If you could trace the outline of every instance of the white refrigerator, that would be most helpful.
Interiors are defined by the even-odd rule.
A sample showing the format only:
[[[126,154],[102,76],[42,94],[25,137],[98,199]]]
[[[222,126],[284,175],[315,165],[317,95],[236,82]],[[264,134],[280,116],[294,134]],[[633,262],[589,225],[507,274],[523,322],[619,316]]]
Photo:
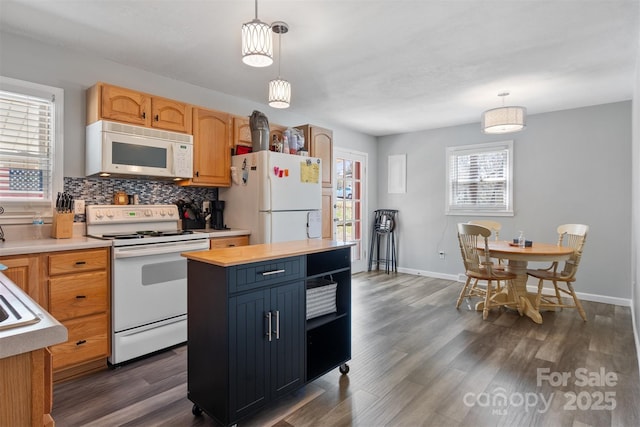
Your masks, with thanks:
[[[321,237],[322,180],[320,159],[267,151],[259,151],[254,153],[232,156],[232,183],[230,188],[219,188],[218,200],[225,200],[224,217],[225,224],[231,228],[242,228],[251,230],[250,244],[271,243]]]

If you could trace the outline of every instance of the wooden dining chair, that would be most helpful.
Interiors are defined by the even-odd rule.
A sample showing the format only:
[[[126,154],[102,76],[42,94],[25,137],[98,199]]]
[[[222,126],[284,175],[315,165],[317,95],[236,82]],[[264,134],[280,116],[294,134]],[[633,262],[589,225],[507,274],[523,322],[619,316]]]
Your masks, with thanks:
[[[495,241],[499,241],[499,236],[502,226],[500,222],[489,220],[471,220],[467,222],[470,224],[480,225],[485,227],[491,230],[493,236]]]
[[[499,236],[502,225],[500,222],[489,220],[471,220],[467,223],[483,226],[491,230],[494,240],[497,241],[499,240]],[[505,264],[502,259],[496,258],[494,262],[493,268],[496,270],[505,270]],[[498,282],[496,288],[497,291],[501,291],[502,287],[500,282]]]
[[[534,305],[537,311],[541,308],[576,308],[584,322],[588,319],[580,301],[576,295],[573,285],[580,261],[589,226],[581,224],[564,224],[557,227],[558,237],[558,246],[564,246],[573,248],[574,252],[569,259],[565,261],[563,268],[559,271],[559,262],[553,262],[547,269],[528,269],[527,274],[538,279],[538,289]],[[554,294],[544,293],[544,280],[552,282],[554,289]],[[564,294],[572,297],[573,303],[566,303],[561,296]]]
[[[465,223],[458,223],[458,238],[467,279],[457,299],[456,308],[461,304],[463,299],[473,297],[484,297],[483,319],[487,319],[490,309],[507,305],[516,306],[521,315],[521,310],[513,284],[516,274],[507,271],[494,269],[494,265],[489,256],[488,241],[492,231],[483,226]],[[510,287],[512,299],[495,299],[491,298],[498,292],[497,288],[502,280]],[[484,289],[478,286],[479,280],[488,283]]]

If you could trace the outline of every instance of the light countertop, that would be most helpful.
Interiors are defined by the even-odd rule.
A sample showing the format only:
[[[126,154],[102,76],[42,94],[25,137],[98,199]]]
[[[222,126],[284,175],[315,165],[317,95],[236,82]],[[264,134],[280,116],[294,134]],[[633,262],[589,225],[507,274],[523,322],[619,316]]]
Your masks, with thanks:
[[[84,223],[76,223],[74,226],[74,237],[66,239],[57,239],[49,237],[50,231],[50,225],[45,225],[42,230],[42,238],[36,238],[30,225],[22,227],[5,227],[6,242],[0,242],[0,257],[7,256],[71,250],[78,250],[112,246],[112,240],[103,240],[84,236]],[[207,234],[209,238],[241,236],[250,234],[250,230],[244,229],[229,229],[223,230],[205,229],[194,230],[192,231]]]
[[[67,329],[59,322],[47,312],[2,273],[0,273],[0,281],[22,302],[34,313],[40,318],[40,321],[34,324],[16,327],[8,329],[0,330],[0,359],[28,352],[67,341]]]
[[[59,251],[96,248],[101,247],[110,247],[113,243],[108,240],[103,240],[81,236],[67,239],[43,238],[39,239],[9,240],[0,243],[0,257],[4,256],[28,254]]]
[[[231,229],[217,230],[208,228],[210,229],[193,229],[194,232],[204,233],[208,234],[210,239],[214,238],[225,237],[233,237],[237,236],[250,235],[250,230],[246,229]]]
[[[190,260],[198,261],[224,267],[282,258],[313,253],[329,251],[340,248],[353,246],[356,243],[350,242],[338,242],[329,240],[315,239],[304,240],[266,244],[233,247],[183,253],[182,255]]]

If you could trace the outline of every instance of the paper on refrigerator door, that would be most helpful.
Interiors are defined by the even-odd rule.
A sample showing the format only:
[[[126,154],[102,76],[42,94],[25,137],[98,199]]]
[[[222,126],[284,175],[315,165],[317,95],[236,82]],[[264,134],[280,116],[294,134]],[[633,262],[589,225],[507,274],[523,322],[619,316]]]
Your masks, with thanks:
[[[308,238],[321,238],[321,222],[322,220],[320,211],[312,211],[308,213],[307,223],[308,229]]]
[[[300,162],[300,181],[306,183],[318,183],[319,179],[320,167],[319,162],[314,162],[310,159],[306,160],[307,161]]]

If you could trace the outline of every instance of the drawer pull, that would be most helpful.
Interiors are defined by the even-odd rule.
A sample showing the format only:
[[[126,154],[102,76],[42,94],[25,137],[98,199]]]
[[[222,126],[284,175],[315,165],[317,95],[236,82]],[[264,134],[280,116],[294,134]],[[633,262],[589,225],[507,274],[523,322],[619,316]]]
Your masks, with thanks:
[[[278,269],[280,270],[276,270],[264,272],[260,273],[264,276],[266,276],[281,273],[283,273],[287,270],[283,269]]]
[[[76,295],[76,299],[83,299],[87,298],[86,295]]]
[[[234,247],[237,245],[233,244],[228,244],[228,247]]]
[[[86,343],[86,340],[81,340],[77,342],[76,345],[78,346]]]
[[[86,261],[79,261],[75,262],[75,265],[85,265],[86,263]]]

